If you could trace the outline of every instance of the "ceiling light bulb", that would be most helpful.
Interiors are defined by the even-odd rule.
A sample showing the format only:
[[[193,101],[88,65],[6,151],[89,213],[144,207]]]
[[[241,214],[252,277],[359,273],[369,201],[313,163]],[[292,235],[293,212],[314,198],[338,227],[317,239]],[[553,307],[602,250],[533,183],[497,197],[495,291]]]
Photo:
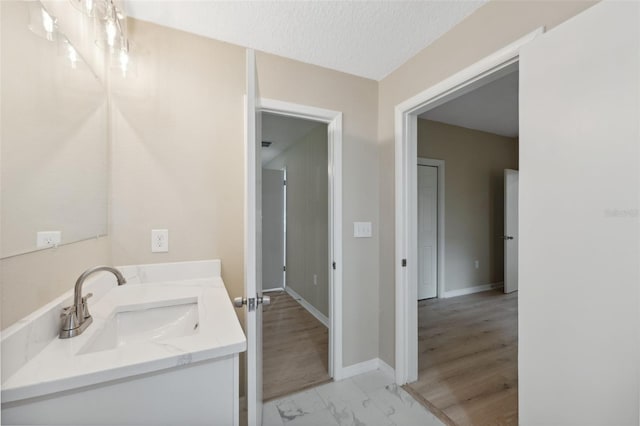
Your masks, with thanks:
[[[78,61],[78,56],[77,52],[73,46],[69,43],[67,42],[68,57],[71,63],[72,68],[75,69]]]
[[[85,0],[84,3],[85,7],[85,11],[88,16],[92,16],[93,10],[93,0]]]
[[[113,47],[115,43],[115,39],[117,30],[115,23],[111,20],[108,20],[106,24],[106,28],[105,28],[107,39],[107,44],[111,47]]]
[[[121,50],[119,55],[119,59],[120,67],[122,71],[123,75],[126,75],[127,70],[129,61],[129,57],[128,53],[124,50]]]
[[[47,34],[47,39],[51,39],[54,29],[54,21],[52,17],[48,14],[46,10],[42,9],[41,10],[43,27]]]

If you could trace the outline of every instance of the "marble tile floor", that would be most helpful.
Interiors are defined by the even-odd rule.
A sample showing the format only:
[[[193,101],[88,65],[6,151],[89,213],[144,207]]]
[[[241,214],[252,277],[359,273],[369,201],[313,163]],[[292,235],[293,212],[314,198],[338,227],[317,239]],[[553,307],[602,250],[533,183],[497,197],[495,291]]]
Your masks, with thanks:
[[[444,424],[400,387],[393,383],[393,378],[378,370],[349,378],[342,381],[329,383],[265,403],[263,410],[263,426],[293,426],[302,425],[325,426],[347,425],[362,426],[440,426]]]

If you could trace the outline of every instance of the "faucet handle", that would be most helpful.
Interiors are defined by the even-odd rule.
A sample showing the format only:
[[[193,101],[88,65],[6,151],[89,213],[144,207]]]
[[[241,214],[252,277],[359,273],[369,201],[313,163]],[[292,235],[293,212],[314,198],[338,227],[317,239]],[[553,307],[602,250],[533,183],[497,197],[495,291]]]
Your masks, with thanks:
[[[64,330],[65,331],[71,330],[77,328],[79,325],[79,320],[76,315],[75,306],[68,306],[63,309],[60,316],[61,320],[61,336]]]
[[[83,297],[82,298],[82,310],[83,318],[86,319],[92,316],[89,314],[87,299],[93,296],[93,293],[89,293]]]
[[[73,311],[75,307],[73,306],[68,306],[63,308],[60,314],[60,317],[63,318],[67,316]]]

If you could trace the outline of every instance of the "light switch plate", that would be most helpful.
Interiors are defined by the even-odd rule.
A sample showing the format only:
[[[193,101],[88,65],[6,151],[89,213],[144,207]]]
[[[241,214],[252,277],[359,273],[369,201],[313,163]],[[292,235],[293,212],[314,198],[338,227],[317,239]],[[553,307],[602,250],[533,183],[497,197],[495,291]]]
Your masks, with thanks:
[[[372,223],[370,222],[354,222],[354,237],[357,238],[368,238],[372,237]]]
[[[153,229],[151,232],[151,252],[169,252],[169,237],[167,229]]]

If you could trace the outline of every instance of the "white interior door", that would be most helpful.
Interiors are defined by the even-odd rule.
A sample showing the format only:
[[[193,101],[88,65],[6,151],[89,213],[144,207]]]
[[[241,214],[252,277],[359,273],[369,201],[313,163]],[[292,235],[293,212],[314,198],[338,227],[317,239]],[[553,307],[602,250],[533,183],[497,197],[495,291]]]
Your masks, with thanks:
[[[520,245],[518,318],[519,338],[519,424],[526,425],[639,425],[640,403],[638,361],[640,357],[639,338],[640,229],[639,212],[640,184],[640,3],[604,0],[524,46],[520,55],[520,186],[519,225]]]
[[[263,289],[284,289],[284,191],[284,171],[263,169],[262,174],[262,241]]]
[[[246,178],[245,237],[245,328],[247,336],[247,387],[246,391],[247,399],[248,426],[260,426],[262,422],[262,307],[260,302],[262,298],[262,266],[261,251],[262,237],[261,233],[262,223],[262,181],[262,171],[260,154],[261,146],[261,115],[258,109],[257,101],[259,97],[255,61],[255,52],[247,48],[246,61],[246,109],[245,114],[246,126],[245,145],[247,161]]]
[[[504,266],[504,293],[510,293],[518,290],[518,205],[518,183],[519,175],[517,170],[506,169],[504,172]]]
[[[438,171],[437,167],[422,165],[418,165],[418,300],[437,297],[437,232],[438,220],[437,216],[438,208],[437,204],[438,198],[437,190],[438,186]]]

